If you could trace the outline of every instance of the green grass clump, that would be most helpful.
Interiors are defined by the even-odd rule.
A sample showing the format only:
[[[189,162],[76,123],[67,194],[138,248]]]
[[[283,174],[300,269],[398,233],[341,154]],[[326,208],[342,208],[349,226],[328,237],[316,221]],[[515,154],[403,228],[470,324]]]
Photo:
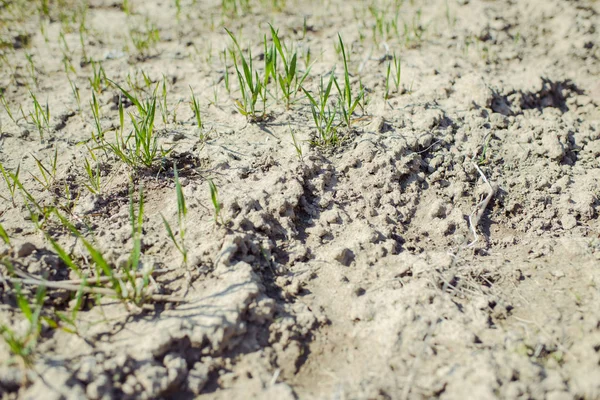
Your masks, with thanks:
[[[283,73],[276,74],[277,80],[282,91],[284,99],[285,99],[286,107],[289,110],[292,98],[295,97],[310,72],[310,65],[304,73],[300,76],[297,70],[297,56],[296,51],[286,55],[277,31],[270,25],[271,34],[273,42],[283,64]]]
[[[104,140],[99,141],[100,148],[117,156],[121,161],[134,168],[150,168],[158,161],[167,156],[173,149],[165,150],[158,142],[158,136],[154,129],[157,100],[156,92],[159,86],[157,85],[152,95],[144,101],[139,100],[139,99],[114,82],[110,80],[120,91],[127,98],[136,106],[137,114],[129,113],[133,128],[131,132],[126,136],[124,134],[124,107],[121,100],[119,103],[119,109],[120,129],[115,131],[115,143]],[[101,128],[97,128],[99,132],[102,132]]]
[[[327,146],[338,144],[339,140],[337,126],[333,124],[336,117],[337,111],[336,107],[332,108],[329,103],[332,87],[335,81],[335,77],[332,70],[328,83],[325,86],[323,77],[320,78],[320,83],[317,94],[314,96],[304,88],[302,88],[310,103],[312,117],[316,127],[318,135],[318,139],[315,144]]]
[[[18,358],[12,361],[24,368],[30,369],[34,365],[36,348],[39,340],[42,326],[41,321],[41,314],[43,307],[45,292],[44,286],[39,286],[37,290],[34,305],[30,305],[28,299],[22,292],[20,283],[16,283],[14,286],[17,305],[21,312],[28,322],[26,330],[22,333],[18,333],[5,324],[0,324],[0,334],[8,346],[11,353]],[[4,262],[10,271],[10,263]]]
[[[270,77],[275,75],[276,69],[276,52],[273,48],[269,49],[266,42],[266,36],[264,40],[265,51],[264,60],[264,76],[260,76],[258,70],[253,66],[252,54],[249,49],[246,57],[237,40],[231,31],[225,28],[227,32],[233,41],[236,51],[230,51],[238,79],[242,99],[237,101],[238,111],[251,120],[262,120],[266,115],[267,86]],[[256,108],[259,100],[262,102],[262,109]]]
[[[50,110],[47,101],[44,107],[39,102],[36,95],[30,91],[30,95],[33,101],[34,106],[34,110],[29,113],[29,116],[38,130],[41,140],[44,140],[44,131],[48,133],[51,131],[50,124]]]
[[[364,91],[361,89],[357,95],[353,94],[350,82],[350,76],[345,47],[340,35],[338,33],[339,44],[343,58],[344,70],[344,84],[342,88],[334,77],[333,81],[337,89],[340,96],[339,107],[346,125],[350,129],[352,121],[352,116],[356,108],[360,103],[364,95]]]

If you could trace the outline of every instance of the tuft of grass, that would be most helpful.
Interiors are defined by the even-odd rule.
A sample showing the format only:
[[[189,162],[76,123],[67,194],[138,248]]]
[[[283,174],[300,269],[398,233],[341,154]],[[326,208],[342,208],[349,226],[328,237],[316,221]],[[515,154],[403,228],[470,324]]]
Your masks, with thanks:
[[[224,224],[223,218],[221,214],[222,209],[222,205],[218,198],[218,190],[216,186],[212,180],[208,180],[209,186],[211,201],[213,205],[214,213],[214,219],[216,224]]]
[[[311,95],[306,89],[302,88],[310,103],[312,117],[318,132],[318,140],[316,144],[328,146],[337,144],[340,141],[337,133],[337,127],[333,124],[338,110],[330,107],[329,100],[331,92],[335,79],[334,75],[332,71],[326,86],[321,75],[317,96]]]
[[[361,100],[364,95],[364,91],[360,90],[356,96],[353,95],[349,77],[350,77],[345,47],[340,35],[338,33],[339,47],[342,55],[344,67],[344,85],[342,89],[335,78],[333,81],[340,96],[340,108],[345,124],[350,129],[352,121],[352,116],[356,108],[360,103]]]
[[[163,123],[166,126],[168,123],[168,119],[169,113],[167,105],[167,91],[166,78],[163,74],[163,76],[159,106]]]
[[[54,326],[59,328],[68,333],[79,335],[79,330],[77,322],[77,317],[80,310],[83,304],[85,290],[88,286],[87,278],[88,277],[84,276],[80,285],[79,289],[75,295],[75,303],[72,309],[69,314],[57,311],[56,314],[61,323],[61,325]]]
[[[129,211],[131,226],[133,246],[128,261],[123,265],[121,273],[117,273],[116,268],[109,264],[102,254],[101,250],[96,247],[66,218],[54,209],[54,213],[62,224],[66,228],[81,241],[94,264],[96,276],[92,281],[96,285],[93,292],[113,296],[124,302],[132,302],[138,306],[143,304],[147,299],[150,273],[152,273],[151,269],[143,270],[140,279],[138,270],[141,259],[142,237],[142,230],[144,214],[144,198],[142,189],[140,187],[136,211],[133,186],[130,191]],[[100,279],[104,276],[108,279]]]
[[[129,30],[130,40],[140,56],[144,58],[150,55],[150,52],[155,49],[160,40],[160,36],[159,31],[156,26],[147,19],[146,18],[144,27],[137,26]]]
[[[310,71],[310,65],[303,75],[299,77],[297,69],[297,55],[295,51],[290,55],[286,55],[277,32],[271,24],[270,26],[272,39],[276,49],[283,63],[283,74],[275,74],[283,94],[286,104],[286,109],[289,110],[292,98],[292,96],[296,96],[304,81],[307,77]]]
[[[300,161],[303,162],[304,160],[303,155],[303,151],[301,146],[298,142],[295,135],[294,131],[291,126],[289,126],[290,130],[290,134],[292,138],[292,143],[296,151],[297,156]]]
[[[30,95],[33,101],[34,106],[34,110],[29,113],[29,117],[30,117],[37,128],[41,139],[44,140],[44,130],[49,134],[51,130],[50,125],[50,112],[48,103],[47,101],[44,107],[42,107],[34,93],[30,91]]]
[[[251,0],[221,0],[221,8],[223,14],[234,15],[239,15],[244,14],[250,12],[251,8]]]
[[[12,112],[8,103],[3,94],[0,94],[0,101],[12,122],[16,124],[16,120],[12,113]]]
[[[91,61],[92,70],[93,74],[89,79],[90,85],[93,90],[98,94],[102,93],[106,87],[107,79],[105,71],[101,63],[97,62]]]
[[[95,132],[92,132],[92,140],[97,144],[101,144],[104,140],[104,136],[105,132],[102,127],[100,120],[100,106],[96,96],[95,92],[92,92],[92,101],[90,102],[90,106],[92,111],[92,115],[94,120]]]
[[[180,182],[176,165],[174,163],[173,167],[178,210],[179,239],[176,238],[170,225],[162,213],[160,214],[168,236],[182,256],[183,260],[183,265],[187,265],[187,249],[185,243],[186,220],[187,216],[187,207]]]
[[[266,83],[268,82],[269,74],[273,67],[273,52],[269,52],[266,47],[266,37],[265,40],[265,77],[261,79],[258,72],[253,65],[251,50],[249,48],[247,58],[244,54],[237,40],[231,31],[226,28],[225,29],[233,41],[238,54],[231,50],[231,54],[238,79],[242,99],[237,101],[238,110],[243,115],[252,120],[259,120],[264,118],[266,114]],[[258,99],[262,100],[263,106],[262,110],[257,109]],[[241,70],[238,62],[238,57],[241,64]]]
[[[16,207],[15,197],[15,193],[18,186],[17,184],[18,178],[20,171],[20,163],[14,173],[10,171],[6,170],[2,163],[0,163],[0,173],[1,173],[9,192],[13,207]],[[5,197],[0,195],[3,199],[7,200]]]
[[[90,192],[96,195],[101,194],[102,189],[101,180],[101,176],[100,165],[99,161],[96,156],[92,150],[88,148],[88,151],[92,160],[93,166],[90,162],[87,157],[84,157],[84,167],[86,174],[87,182],[83,184]]]
[[[390,77],[392,80],[392,82],[395,86],[396,93],[401,92],[399,91],[401,80],[401,59],[397,57],[394,52],[392,59],[388,60],[387,67],[386,75],[385,94],[385,99],[389,99],[390,87]],[[392,64],[393,65],[393,69],[394,75],[391,74],[392,70]]]
[[[69,82],[73,95],[76,101],[77,107],[77,112],[81,112],[81,104],[80,91],[78,87],[75,82],[71,79],[69,75],[67,73],[67,78]]]
[[[0,222],[0,237],[4,243],[10,247],[12,247],[9,235],[8,234]]]
[[[37,69],[33,60],[33,55],[28,52],[25,52],[25,56],[27,61],[28,67],[28,71],[32,80],[33,81],[35,86],[38,87],[38,76]]]
[[[50,164],[47,166],[41,161],[36,157],[32,153],[32,156],[36,162],[39,172],[40,170],[41,177],[38,177],[32,174],[31,175],[34,179],[40,183],[45,190],[49,189],[55,181],[56,177],[57,161],[58,157],[57,148],[56,146],[53,158],[50,160]]]
[[[119,115],[121,128],[115,132],[115,144],[104,140],[100,148],[112,153],[128,165],[134,168],[139,168],[144,167],[148,168],[152,167],[155,162],[160,160],[168,155],[173,149],[164,150],[158,143],[158,138],[154,128],[154,124],[157,100],[156,93],[158,85],[156,87],[152,95],[144,101],[139,100],[139,99],[114,82],[109,80],[114,85],[137,107],[138,114],[136,115],[129,113],[133,128],[133,130],[125,137],[123,133],[124,121],[124,110],[121,100],[119,103]]]
[[[205,134],[204,136],[203,129],[204,127],[201,115],[199,103],[196,98],[192,88],[190,85],[191,97],[191,101],[190,106],[195,115],[197,126],[199,130],[199,140],[202,141],[205,139]]]
[[[17,363],[23,368],[29,369],[32,368],[35,360],[35,354],[41,331],[41,323],[40,318],[45,296],[45,286],[39,286],[36,293],[35,302],[32,306],[22,292],[20,283],[15,283],[14,287],[17,306],[28,322],[27,327],[24,333],[20,335],[5,324],[0,324],[0,334],[8,346],[12,354],[17,357]],[[5,263],[10,272],[13,269],[10,264]]]

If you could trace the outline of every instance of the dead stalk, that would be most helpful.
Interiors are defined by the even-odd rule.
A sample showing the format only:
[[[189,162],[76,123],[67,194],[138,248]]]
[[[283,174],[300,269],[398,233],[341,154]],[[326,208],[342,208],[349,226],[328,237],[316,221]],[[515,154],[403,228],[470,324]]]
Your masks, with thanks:
[[[489,186],[489,190],[487,195],[482,201],[478,203],[473,211],[469,217],[469,223],[471,231],[473,235],[474,239],[471,243],[467,245],[467,249],[473,246],[478,242],[478,235],[476,229],[481,219],[484,212],[493,196],[494,196],[498,189],[498,185],[490,183],[484,174],[476,163],[472,163],[481,176],[485,183]]]

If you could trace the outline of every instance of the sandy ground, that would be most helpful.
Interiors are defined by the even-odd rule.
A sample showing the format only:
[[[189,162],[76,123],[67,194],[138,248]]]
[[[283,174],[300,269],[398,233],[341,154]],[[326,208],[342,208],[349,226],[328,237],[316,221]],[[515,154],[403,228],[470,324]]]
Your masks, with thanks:
[[[123,398],[290,399],[418,399],[423,398],[600,399],[600,64],[600,3],[592,0],[504,1],[464,0],[364,1],[350,0],[251,2],[250,9],[224,10],[221,1],[62,1],[50,1],[47,14],[39,2],[5,1],[0,5],[1,51],[0,85],[6,106],[0,108],[0,160],[7,173],[18,174],[23,188],[0,181],[0,221],[11,243],[1,246],[0,323],[20,338],[32,327],[18,306],[16,287],[43,316],[28,365],[9,349],[6,330],[0,343],[0,393],[3,399]],[[255,121],[240,114],[236,105],[241,96],[231,54],[225,60],[222,50],[235,48],[224,27],[234,33],[244,51],[251,48],[255,67],[262,73],[265,34],[270,44],[270,22],[288,49],[297,51],[299,72],[310,70],[303,86],[314,95],[322,75],[327,83],[333,66],[339,82],[344,82],[338,32],[344,40],[353,93],[366,93],[348,129],[336,115],[340,141],[334,146],[319,145],[309,102],[300,92],[288,111],[274,82],[270,82],[266,117]],[[108,151],[94,150],[101,177],[100,191],[91,194],[85,168],[95,129],[91,108],[93,72],[101,65],[107,78],[146,99],[164,80],[167,94],[164,121],[157,110],[155,129],[162,146],[174,149],[148,168],[128,166]],[[36,225],[35,216],[55,206],[102,254],[117,274],[123,271],[135,242],[130,223],[130,187],[143,190],[145,205],[139,270],[156,269],[148,286],[156,296],[142,304],[86,293],[73,328],[56,317],[77,307],[75,291],[48,287],[41,308],[35,305],[36,286],[22,282],[24,276],[58,282],[76,279],[51,241],[57,242],[83,271],[95,275],[94,260],[81,240],[52,214]],[[109,142],[119,130],[119,89],[101,76],[96,92],[101,126]],[[185,220],[186,264],[167,234],[161,215],[179,232],[173,162],[177,167],[188,210]],[[40,135],[30,91],[51,114]],[[386,97],[386,73],[395,53],[402,69],[398,89],[392,77]],[[199,129],[190,106],[190,87],[198,97],[204,127]],[[216,185],[222,210],[216,222],[208,182]],[[127,135],[137,107],[124,100]],[[51,176],[45,181],[36,160],[43,163]],[[42,206],[31,214],[32,202],[25,191]],[[80,106],[76,100],[71,84],[78,86]]]

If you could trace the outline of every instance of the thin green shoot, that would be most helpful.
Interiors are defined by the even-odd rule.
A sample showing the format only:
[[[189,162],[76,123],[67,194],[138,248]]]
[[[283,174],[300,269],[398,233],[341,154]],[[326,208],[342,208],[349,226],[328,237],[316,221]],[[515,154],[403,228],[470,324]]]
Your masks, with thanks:
[[[233,41],[238,53],[237,57],[233,50],[231,54],[234,62],[234,66],[237,74],[242,99],[236,102],[240,113],[250,119],[262,119],[265,115],[266,111],[263,106],[262,115],[259,115],[256,105],[261,96],[264,105],[266,98],[263,88],[263,82],[260,78],[258,72],[253,67],[251,49],[248,50],[248,57],[246,58],[237,40],[231,31],[226,28],[225,29]],[[241,70],[237,60],[239,56],[241,64]],[[264,59],[267,60],[267,54]]]
[[[190,106],[195,115],[197,126],[200,132],[199,137],[200,141],[203,141],[205,139],[205,135],[203,133],[203,127],[204,127],[201,115],[199,103],[196,98],[192,88],[190,85],[191,97],[191,101]]]
[[[81,104],[80,91],[78,87],[75,82],[71,79],[69,75],[67,73],[67,78],[69,82],[72,92],[77,104],[77,111],[80,112],[82,108],[81,109]]]
[[[161,96],[159,104],[163,123],[166,126],[168,123],[168,116],[169,114],[167,104],[167,93],[166,78],[163,74],[162,86],[161,91]]]
[[[18,178],[20,171],[20,163],[14,173],[6,170],[2,163],[0,163],[0,171],[7,187],[9,191],[12,203],[15,208],[16,206],[15,197],[15,193],[18,186],[17,185]]]
[[[340,47],[344,65],[344,85],[342,90],[335,77],[333,81],[337,89],[340,96],[340,108],[345,124],[349,129],[351,126],[353,113],[364,95],[362,89],[355,98],[353,95],[350,82],[350,76],[347,59],[347,55],[344,44],[340,35],[338,33],[339,47]]]
[[[11,353],[17,357],[20,365],[24,368],[32,368],[35,360],[35,353],[41,330],[40,316],[43,306],[45,295],[45,287],[42,285],[38,287],[36,294],[34,307],[30,305],[28,300],[22,292],[20,283],[16,283],[15,287],[16,303],[24,316],[28,322],[26,331],[21,335],[19,335],[9,327],[3,324],[0,325],[0,334],[8,346]],[[4,262],[10,271],[15,269],[11,265]]]
[[[39,172],[40,170],[41,177],[38,177],[32,174],[31,174],[33,178],[41,184],[45,190],[50,189],[56,178],[57,163],[58,155],[57,151],[57,147],[55,147],[54,157],[50,160],[50,165],[47,166],[41,161],[36,157],[32,153],[32,156],[36,162]]]
[[[89,78],[90,85],[96,93],[101,94],[104,90],[106,86],[106,82],[107,80],[105,71],[101,63],[97,62],[91,61],[91,63],[93,74],[91,78]]]
[[[329,104],[329,99],[332,87],[335,81],[333,70],[330,75],[329,82],[325,86],[322,75],[320,79],[320,84],[318,88],[318,95],[315,99],[306,89],[302,88],[310,103],[311,112],[318,134],[318,139],[317,144],[326,145],[333,145],[337,144],[339,140],[336,127],[334,123],[337,111],[336,107],[333,110]]]
[[[161,217],[168,236],[182,256],[183,260],[183,265],[187,265],[187,249],[185,243],[186,220],[187,216],[187,207],[180,182],[176,165],[175,162],[173,166],[174,170],[174,175],[176,192],[178,212],[179,239],[176,238],[170,225],[161,212]]]
[[[169,154],[173,148],[166,150],[159,146],[157,134],[154,130],[154,124],[157,100],[156,93],[158,85],[156,87],[152,96],[144,101],[143,103],[124,89],[115,83],[110,81],[138,108],[138,115],[129,114],[132,123],[133,129],[125,138],[122,132],[124,120],[122,103],[119,107],[119,116],[121,124],[121,132],[115,131],[115,143],[105,141],[101,147],[106,151],[110,151],[122,161],[134,168],[138,168],[143,167],[150,168],[156,161],[160,160]]]
[[[208,181],[210,191],[211,201],[213,205],[214,213],[214,219],[216,224],[224,224],[223,218],[221,214],[222,210],[222,205],[218,198],[218,190],[216,186],[212,180]]]
[[[87,280],[87,276],[83,276],[79,289],[76,293],[75,298],[75,303],[72,310],[69,314],[61,312],[56,312],[56,315],[62,323],[61,329],[68,333],[75,334],[79,335],[79,331],[77,323],[77,317],[80,310],[83,304],[85,289],[88,285]]]
[[[10,119],[16,124],[16,120],[14,117],[6,99],[3,94],[0,94],[0,101],[2,104]]]
[[[303,154],[302,146],[299,144],[297,140],[293,129],[290,124],[289,129],[290,127],[290,134],[292,138],[292,143],[296,151],[297,156],[300,161],[302,162],[304,161]]]
[[[30,76],[34,83],[37,88],[38,86],[37,71],[34,63],[32,54],[26,52],[25,55],[28,65],[28,69]]]
[[[10,247],[12,246],[11,243],[10,238],[4,227],[3,227],[1,223],[0,224],[0,237],[4,243]]]
[[[34,104],[34,108],[33,112],[30,112],[29,115],[39,132],[41,140],[44,140],[44,130],[46,130],[49,134],[50,130],[50,112],[48,102],[46,102],[45,107],[42,107],[34,93],[30,91],[30,95],[32,99]]]
[[[84,185],[90,192],[96,195],[101,194],[102,188],[101,181],[101,177],[100,164],[92,150],[88,148],[88,150],[91,156],[93,165],[90,162],[87,157],[84,157],[84,167],[86,174],[87,181]]]
[[[227,92],[229,93],[231,92],[230,88],[229,73],[229,67],[227,63],[227,49],[223,49],[223,59],[224,67],[223,78]]]
[[[277,74],[276,76],[282,91],[286,104],[286,109],[289,110],[292,97],[296,95],[310,71],[310,67],[308,67],[304,74],[299,79],[297,69],[297,55],[294,51],[290,58],[288,54],[287,58],[277,32],[270,24],[270,28],[273,42],[278,53],[283,63],[283,74]]]
[[[105,132],[102,128],[100,118],[100,106],[94,91],[92,91],[92,100],[90,104],[94,121],[95,128],[95,132],[92,130],[92,140],[97,144],[101,144],[104,140],[104,136]]]

